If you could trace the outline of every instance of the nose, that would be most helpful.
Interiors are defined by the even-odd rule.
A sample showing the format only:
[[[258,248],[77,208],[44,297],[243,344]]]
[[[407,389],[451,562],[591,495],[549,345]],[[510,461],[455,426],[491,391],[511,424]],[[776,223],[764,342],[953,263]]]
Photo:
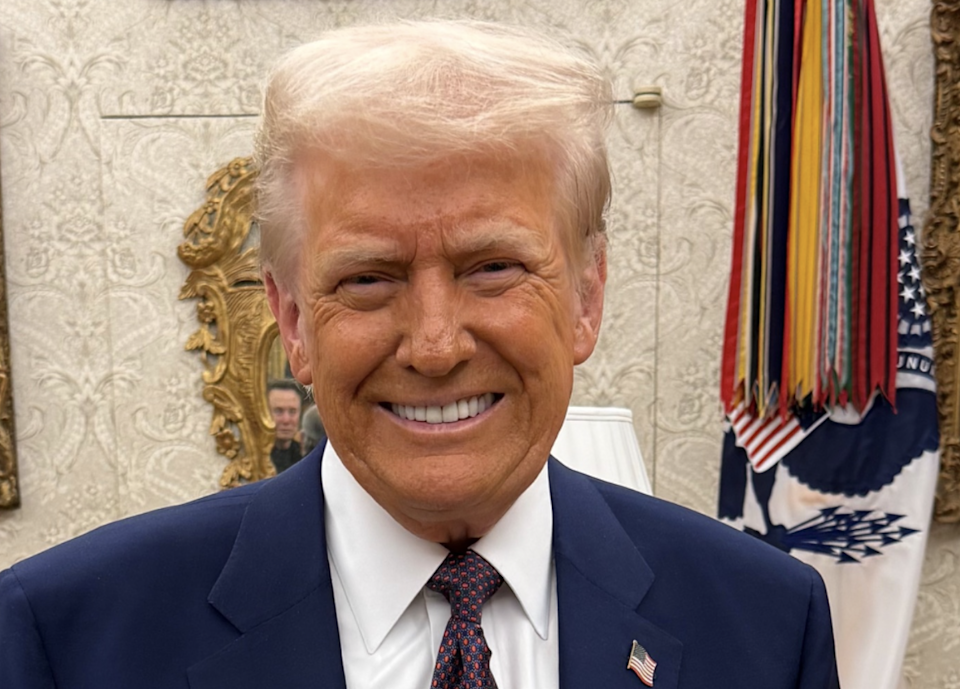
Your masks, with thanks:
[[[455,277],[438,274],[413,280],[408,284],[407,307],[404,311],[402,328],[404,333],[396,353],[398,363],[428,377],[441,377],[448,374],[462,362],[469,360],[476,351],[476,341],[464,324],[464,306],[457,288]]]

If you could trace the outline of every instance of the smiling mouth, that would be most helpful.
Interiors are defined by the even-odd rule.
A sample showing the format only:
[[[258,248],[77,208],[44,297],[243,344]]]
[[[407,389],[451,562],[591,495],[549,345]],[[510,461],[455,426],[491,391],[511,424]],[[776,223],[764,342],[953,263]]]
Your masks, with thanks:
[[[444,405],[414,406],[395,403],[384,403],[383,406],[399,417],[407,420],[424,422],[430,424],[453,423],[477,416],[487,410],[504,396],[500,393],[484,393],[486,394],[466,398]]]

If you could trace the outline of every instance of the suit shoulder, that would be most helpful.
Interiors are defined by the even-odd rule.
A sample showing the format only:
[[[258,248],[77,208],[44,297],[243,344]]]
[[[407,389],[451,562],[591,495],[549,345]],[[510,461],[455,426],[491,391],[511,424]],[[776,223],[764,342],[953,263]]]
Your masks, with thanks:
[[[206,564],[215,569],[221,566],[228,556],[247,505],[263,484],[250,485],[207,496],[185,504],[162,508],[107,524],[17,563],[11,567],[27,593],[41,593],[48,586],[61,590],[74,584],[81,588],[91,581],[106,582],[132,574],[162,577],[179,570],[201,571]]]
[[[730,580],[751,581],[774,580],[780,587],[787,586],[806,597],[812,584],[820,578],[814,569],[776,548],[715,519],[680,505],[600,481],[593,482],[638,549],[654,567],[684,567],[686,572],[708,571],[710,575]],[[711,563],[704,569],[704,562]]]

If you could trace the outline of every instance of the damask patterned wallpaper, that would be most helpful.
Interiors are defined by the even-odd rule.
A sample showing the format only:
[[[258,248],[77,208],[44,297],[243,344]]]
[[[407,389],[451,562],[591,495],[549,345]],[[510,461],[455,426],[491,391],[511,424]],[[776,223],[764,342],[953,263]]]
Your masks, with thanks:
[[[616,83],[618,98],[629,98],[635,86],[658,84],[664,91],[664,108],[643,113],[621,105],[610,138],[616,197],[611,212],[611,273],[604,332],[597,353],[576,375],[575,403],[630,407],[657,495],[712,515],[715,506],[721,430],[717,390],[722,321],[729,264],[743,7],[742,0],[367,0],[127,0],[5,0],[0,5],[0,141],[15,394],[23,508],[0,516],[0,567],[115,518],[213,492],[223,463],[207,433],[211,413],[200,397],[200,361],[182,348],[196,324],[193,305],[176,299],[187,270],[175,257],[185,217],[202,201],[205,176],[236,155],[247,155],[264,67],[279,53],[329,27],[393,17],[467,17],[507,21],[563,31],[596,56]],[[900,147],[917,218],[926,210],[933,73],[927,0],[877,0]],[[913,689],[960,689],[960,530],[933,526],[904,682]]]

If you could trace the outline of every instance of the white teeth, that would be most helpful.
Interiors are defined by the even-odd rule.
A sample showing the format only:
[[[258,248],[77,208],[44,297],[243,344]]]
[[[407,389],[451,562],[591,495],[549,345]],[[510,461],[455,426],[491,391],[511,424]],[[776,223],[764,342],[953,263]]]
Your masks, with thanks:
[[[457,403],[455,402],[443,406],[442,411],[442,416],[443,422],[448,423],[459,420],[458,407]]]
[[[476,416],[492,406],[494,399],[493,393],[486,393],[482,395],[463,399],[443,405],[419,406],[404,405],[395,403],[391,404],[392,412],[401,418],[434,424],[455,422]]]

